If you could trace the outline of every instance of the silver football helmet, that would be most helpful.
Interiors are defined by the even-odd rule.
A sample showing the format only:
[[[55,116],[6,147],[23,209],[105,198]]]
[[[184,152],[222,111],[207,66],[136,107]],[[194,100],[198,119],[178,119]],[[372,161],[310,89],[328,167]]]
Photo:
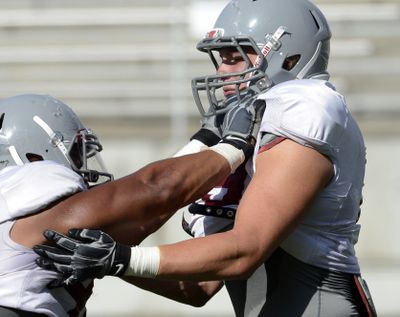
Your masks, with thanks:
[[[311,2],[307,0],[231,0],[222,11],[214,26],[198,44],[197,48],[201,51],[209,54],[215,67],[219,67],[218,59],[215,55],[221,48],[232,48],[238,51],[246,63],[246,68],[242,72],[212,75],[194,78],[192,82],[192,87],[194,98],[201,114],[207,115],[201,99],[206,98],[211,109],[218,113],[224,112],[226,107],[226,100],[221,93],[221,88],[227,85],[236,85],[236,98],[239,100],[250,91],[254,95],[266,90],[275,84],[294,79],[310,78],[329,79],[327,68],[329,56],[331,32],[328,24],[322,12]],[[251,48],[258,55],[254,65],[249,59],[246,53]]]
[[[66,104],[48,95],[24,94],[0,100],[0,170],[7,166],[18,165],[40,160],[51,160],[70,168],[81,175],[87,183],[91,185],[113,179],[113,175],[106,172],[99,153],[103,149],[98,139],[90,130],[86,129],[74,112]]]

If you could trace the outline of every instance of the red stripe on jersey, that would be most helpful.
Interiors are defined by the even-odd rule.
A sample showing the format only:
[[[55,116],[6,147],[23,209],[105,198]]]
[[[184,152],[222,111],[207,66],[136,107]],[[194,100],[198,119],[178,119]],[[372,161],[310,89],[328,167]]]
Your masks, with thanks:
[[[377,315],[375,314],[374,314],[371,308],[364,290],[358,279],[358,275],[354,275],[354,280],[358,291],[362,301],[367,311],[368,317],[374,317]]]
[[[259,154],[272,148],[273,147],[288,138],[285,137],[279,136],[278,136],[271,142],[265,145],[260,147],[258,151],[258,155]]]

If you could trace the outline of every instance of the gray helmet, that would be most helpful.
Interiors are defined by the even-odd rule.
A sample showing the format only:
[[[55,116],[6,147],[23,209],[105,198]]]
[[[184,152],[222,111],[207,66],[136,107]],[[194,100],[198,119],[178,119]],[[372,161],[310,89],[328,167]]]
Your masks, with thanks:
[[[7,166],[20,165],[39,160],[52,160],[74,170],[82,176],[87,183],[97,183],[101,175],[102,181],[112,179],[112,175],[106,172],[98,152],[102,151],[102,146],[95,135],[85,127],[73,111],[64,103],[48,95],[24,94],[0,100],[0,170]],[[96,164],[95,170],[88,167],[91,163]]]
[[[226,104],[224,98],[220,99],[217,91],[224,86],[235,84],[237,97],[239,100],[243,92],[239,94],[239,86],[247,82],[247,89],[255,93],[265,91],[275,84],[294,79],[310,78],[329,79],[327,69],[331,34],[329,26],[322,12],[311,2],[307,0],[231,0],[222,11],[213,28],[197,46],[199,50],[209,54],[216,68],[218,63],[212,52],[228,47],[236,48],[247,63],[247,68],[241,72],[198,77],[192,80],[192,88],[195,101],[204,116],[205,111],[201,99],[201,93],[206,95],[209,105],[217,111],[223,111]],[[259,55],[254,66],[245,53],[246,47],[251,47]],[[233,76],[238,80],[225,80]]]

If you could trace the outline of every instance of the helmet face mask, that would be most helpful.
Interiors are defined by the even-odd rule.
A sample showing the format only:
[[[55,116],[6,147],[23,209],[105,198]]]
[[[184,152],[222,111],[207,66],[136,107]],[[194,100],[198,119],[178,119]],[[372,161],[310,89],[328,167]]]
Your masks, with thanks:
[[[230,47],[240,52],[244,61],[249,48],[258,55],[257,60],[253,63],[249,63],[247,68],[239,73],[228,73],[197,77],[192,80],[192,88],[194,99],[201,114],[223,113],[226,106],[226,101],[218,91],[225,85],[236,85],[236,99],[240,100],[248,91],[254,95],[267,90],[272,86],[288,80],[307,78],[329,79],[329,75],[326,70],[329,57],[329,42],[331,35],[329,26],[324,16],[316,6],[308,0],[260,0],[256,1],[244,0],[231,0],[222,11],[213,28],[197,46],[198,50],[209,54],[215,67],[219,67],[211,52]],[[203,103],[208,103],[209,110],[205,111]],[[227,81],[234,77],[235,81]]]
[[[112,175],[106,172],[105,166],[99,153],[102,151],[103,147],[95,134],[91,130],[83,129],[78,131],[71,144],[68,150],[68,156],[72,169],[83,177],[87,183],[97,184],[101,179],[101,183],[109,181],[113,179]]]
[[[8,166],[21,165],[31,162],[43,160],[51,160],[73,170],[82,176],[86,183],[93,185],[100,181],[108,181],[113,179],[112,174],[107,173],[103,163],[97,164],[96,169],[92,169],[90,161],[97,161],[102,162],[99,153],[102,149],[100,142],[90,130],[86,129],[74,112],[66,105],[60,101],[47,95],[26,94],[7,98],[0,101],[0,169]]]
[[[218,57],[221,51],[228,49],[237,52],[245,63],[245,67],[239,71],[227,73],[219,73],[212,75],[197,77],[192,80],[192,87],[193,95],[200,113],[204,116],[224,113],[226,110],[226,106],[234,98],[239,102],[250,90],[254,93],[260,91],[265,83],[266,76],[260,65],[255,65],[250,59],[248,54],[252,53],[257,55],[257,60],[262,60],[262,53],[252,38],[244,37],[218,37],[211,39],[205,39],[199,43],[197,47],[200,51],[207,52],[217,72],[222,63]],[[222,91],[225,86],[235,86],[235,96],[225,98]],[[201,93],[205,96],[209,106],[209,111],[206,110],[201,100]]]

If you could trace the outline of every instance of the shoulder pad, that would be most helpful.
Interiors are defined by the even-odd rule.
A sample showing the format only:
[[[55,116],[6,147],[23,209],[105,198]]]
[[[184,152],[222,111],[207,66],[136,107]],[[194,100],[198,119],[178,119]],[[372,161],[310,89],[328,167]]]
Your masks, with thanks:
[[[76,192],[86,189],[86,186],[81,176],[64,166],[51,161],[40,161],[18,166],[14,166],[8,167],[0,171],[0,205],[2,208],[0,214],[0,222],[31,214],[45,207],[51,203],[65,196],[68,196]]]
[[[348,121],[349,113],[343,97],[335,91],[331,85],[325,81],[319,80],[306,79],[289,81],[275,86],[265,93],[260,95],[259,99],[264,99],[266,103],[266,109],[263,118],[260,131],[270,133],[291,139],[301,144],[312,147],[323,153],[328,155],[334,151],[341,141],[341,137]]]

